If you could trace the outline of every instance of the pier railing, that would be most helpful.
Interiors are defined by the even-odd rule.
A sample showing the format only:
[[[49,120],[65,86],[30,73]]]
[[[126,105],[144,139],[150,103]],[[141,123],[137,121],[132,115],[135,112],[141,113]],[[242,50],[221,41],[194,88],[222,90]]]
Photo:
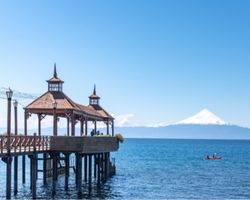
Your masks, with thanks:
[[[0,153],[2,154],[10,152],[11,153],[21,153],[25,152],[44,151],[49,150],[50,146],[50,137],[48,136],[0,136]]]
[[[0,135],[0,157],[7,156],[5,155],[9,153],[14,154],[28,154],[34,152],[54,151],[57,152],[69,152],[90,153],[113,152],[118,150],[119,146],[119,143],[115,137],[84,137],[86,136],[81,137],[76,136],[72,137],[64,136],[27,136],[19,135],[15,136],[13,135],[9,136],[5,135]]]

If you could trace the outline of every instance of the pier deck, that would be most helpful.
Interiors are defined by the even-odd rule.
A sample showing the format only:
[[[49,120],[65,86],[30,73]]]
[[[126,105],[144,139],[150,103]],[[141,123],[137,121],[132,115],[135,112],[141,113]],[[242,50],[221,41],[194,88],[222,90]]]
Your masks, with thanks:
[[[95,137],[91,137],[84,136],[80,137],[54,136],[10,136],[9,140],[10,143],[8,148],[8,136],[0,136],[0,157],[12,156],[27,155],[33,154],[34,152],[39,153],[65,152],[76,153],[80,153],[84,154],[95,153],[112,152],[117,151],[119,147],[119,143],[115,137],[100,137],[102,136]]]

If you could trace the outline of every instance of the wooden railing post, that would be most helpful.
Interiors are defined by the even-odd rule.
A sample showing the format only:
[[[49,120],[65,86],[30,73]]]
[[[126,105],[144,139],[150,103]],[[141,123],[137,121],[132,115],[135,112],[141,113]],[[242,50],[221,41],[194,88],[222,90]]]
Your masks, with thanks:
[[[44,152],[44,136],[42,136],[42,149]]]
[[[36,151],[36,133],[34,133],[33,146],[33,151]]]
[[[21,147],[22,149],[22,138],[23,137],[19,136],[20,140],[19,145],[19,149],[20,153],[22,151]]]
[[[28,150],[30,153],[30,144],[31,146],[30,142],[31,144],[30,140],[29,135],[27,139],[28,139]]]

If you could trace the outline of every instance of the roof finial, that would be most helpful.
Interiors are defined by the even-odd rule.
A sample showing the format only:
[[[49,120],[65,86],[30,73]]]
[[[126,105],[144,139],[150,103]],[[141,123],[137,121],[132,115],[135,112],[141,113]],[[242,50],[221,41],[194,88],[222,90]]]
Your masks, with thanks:
[[[54,63],[54,77],[57,78],[57,72],[56,67],[56,63]]]
[[[96,85],[94,84],[93,96],[94,95],[96,95]]]

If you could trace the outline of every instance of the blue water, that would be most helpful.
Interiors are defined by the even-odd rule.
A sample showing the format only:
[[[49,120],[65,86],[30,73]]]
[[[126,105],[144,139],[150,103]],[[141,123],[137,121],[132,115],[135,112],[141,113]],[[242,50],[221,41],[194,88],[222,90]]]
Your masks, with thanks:
[[[83,185],[83,199],[186,199],[250,199],[250,141],[229,141],[197,140],[176,140],[128,139],[120,147],[119,152],[111,154],[116,158],[117,175],[110,179],[106,184],[99,188],[94,185],[90,192],[87,186]],[[70,181],[70,191],[64,192],[64,178],[60,177],[58,182],[56,199],[77,199],[77,195],[73,172],[71,172]],[[37,196],[42,199],[47,199],[51,197],[51,181],[47,187],[42,186],[42,179],[38,179]],[[15,199],[31,198],[31,193],[29,187],[28,173],[26,186],[19,184],[19,192]],[[1,179],[0,198],[5,198],[5,166],[2,162],[0,166]],[[222,160],[212,161],[207,161],[203,160],[204,155],[211,154],[215,152],[224,158]]]

